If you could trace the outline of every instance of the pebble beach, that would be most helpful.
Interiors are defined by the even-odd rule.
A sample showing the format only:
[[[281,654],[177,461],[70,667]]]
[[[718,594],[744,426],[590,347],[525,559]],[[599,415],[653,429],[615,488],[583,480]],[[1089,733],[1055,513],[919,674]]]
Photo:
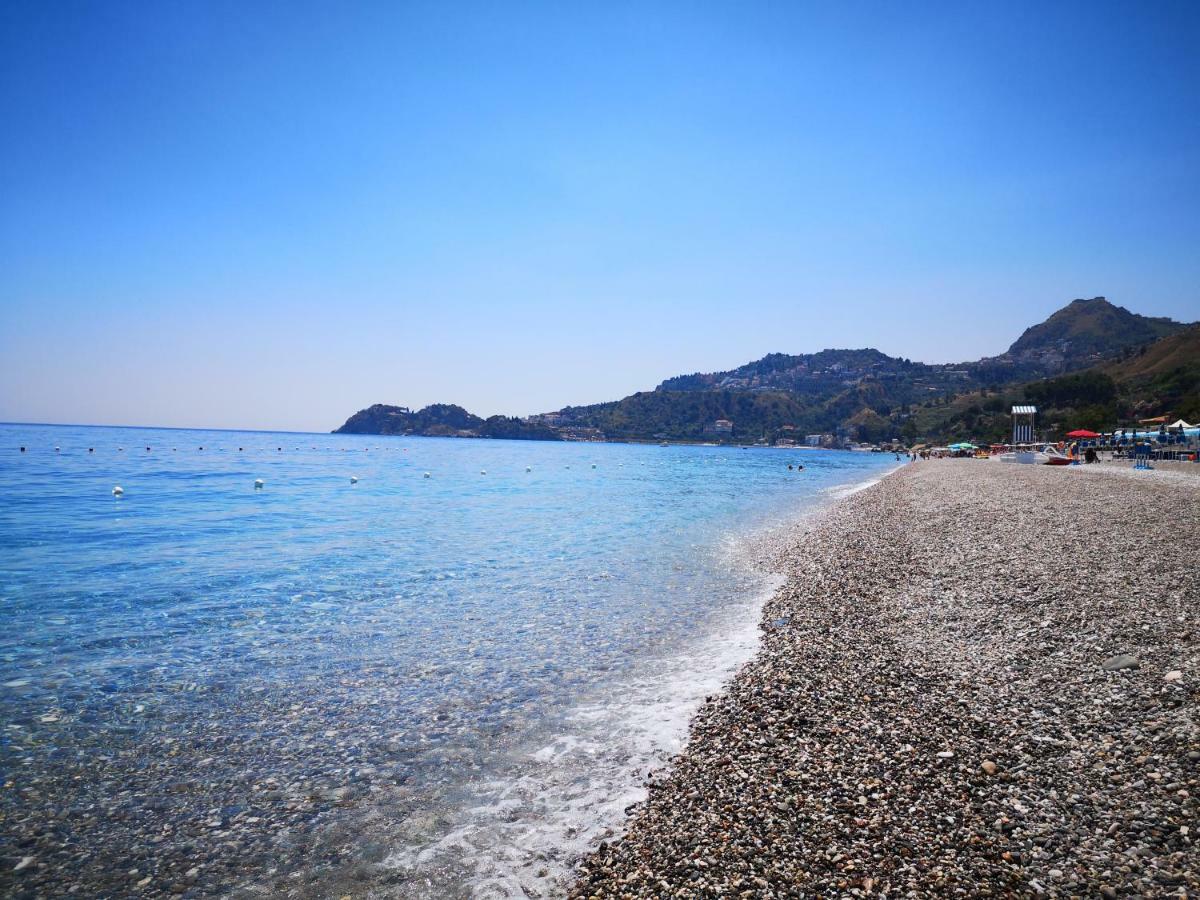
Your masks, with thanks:
[[[630,810],[625,832],[581,861],[572,897],[660,896],[1195,896],[1200,890],[1200,719],[1200,581],[1197,576],[1200,505],[1200,467],[1143,472],[1116,465],[1057,468],[968,460],[912,463],[777,539],[763,554],[787,581],[764,608],[761,649],[719,695],[709,697],[692,722],[688,744],[666,770],[650,774],[648,799]]]

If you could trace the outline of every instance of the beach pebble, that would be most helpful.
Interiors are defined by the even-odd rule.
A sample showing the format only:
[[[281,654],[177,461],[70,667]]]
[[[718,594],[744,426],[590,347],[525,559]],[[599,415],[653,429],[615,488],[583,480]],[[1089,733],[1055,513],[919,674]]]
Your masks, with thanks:
[[[1173,682],[1182,679],[1182,671],[1178,670],[1172,670],[1164,675],[1164,680],[1168,682]]]
[[[1102,668],[1107,671],[1116,671],[1140,666],[1139,660],[1136,656],[1129,654],[1117,654],[1104,660],[1102,664]]]

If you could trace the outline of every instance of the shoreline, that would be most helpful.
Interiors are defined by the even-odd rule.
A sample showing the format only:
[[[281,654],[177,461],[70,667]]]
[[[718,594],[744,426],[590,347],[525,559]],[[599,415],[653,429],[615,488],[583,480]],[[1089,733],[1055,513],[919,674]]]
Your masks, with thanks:
[[[947,460],[908,465],[826,509],[811,526],[798,526],[773,552],[786,581],[763,608],[760,651],[692,719],[688,742],[667,773],[649,783],[649,798],[631,811],[623,836],[583,860],[570,896],[887,895],[917,893],[1177,896],[1200,890],[1200,852],[1194,842],[1200,814],[1200,727],[1195,713],[1200,662],[1200,593],[1194,561],[1200,526],[1200,478],[1109,477],[1120,474]]]
[[[564,716],[560,733],[533,743],[516,756],[511,770],[476,786],[454,825],[434,843],[395,849],[382,864],[404,878],[406,897],[438,896],[443,883],[428,889],[417,886],[432,871],[458,869],[464,874],[456,889],[481,897],[561,896],[570,888],[578,861],[621,832],[629,810],[646,801],[645,779],[667,771],[673,758],[687,744],[689,723],[708,697],[718,693],[762,647],[761,613],[785,582],[772,552],[787,535],[812,527],[847,495],[869,488],[896,469],[890,468],[862,479],[824,488],[810,499],[813,505],[789,512],[786,517],[725,536],[720,551],[727,565],[755,587],[726,606],[717,619],[665,655],[651,655],[618,682],[591,690]]]

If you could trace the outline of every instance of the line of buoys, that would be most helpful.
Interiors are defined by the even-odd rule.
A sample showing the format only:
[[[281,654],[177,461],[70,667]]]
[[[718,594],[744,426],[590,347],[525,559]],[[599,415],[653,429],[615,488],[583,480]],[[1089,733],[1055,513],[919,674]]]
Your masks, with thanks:
[[[124,494],[123,488],[118,485],[114,487],[113,492],[114,496],[119,496]],[[257,490],[265,486],[263,479],[256,479],[254,486]],[[356,474],[349,477],[352,484],[358,484],[359,478]],[[427,471],[423,473],[423,478],[427,479],[432,478],[432,473]],[[27,452],[27,446],[20,446],[18,450],[22,453]],[[525,468],[526,473],[532,473],[532,466],[527,465]],[[599,464],[591,462],[590,469],[597,469]],[[87,453],[95,453],[95,447],[89,447]],[[488,474],[486,469],[481,469],[479,474],[484,475]],[[61,446],[55,446],[55,452],[61,452]],[[152,452],[152,446],[146,446],[145,451]],[[117,452],[124,452],[125,447],[118,447]],[[237,451],[244,452],[244,447],[239,446]],[[572,465],[568,464],[563,468],[570,470]],[[803,465],[796,465],[796,469],[803,469]],[[205,449],[203,446],[199,446],[197,450],[202,451]],[[171,452],[177,452],[178,448],[173,447]],[[282,452],[283,447],[277,447],[277,451]],[[408,452],[408,448],[400,448],[404,452]],[[623,467],[624,463],[618,463],[618,467]],[[787,467],[792,470],[792,464]],[[312,449],[316,450],[320,448],[313,447]],[[295,448],[298,452],[301,448]],[[387,449],[385,448],[375,448],[378,449]],[[640,464],[645,465],[644,461]]]

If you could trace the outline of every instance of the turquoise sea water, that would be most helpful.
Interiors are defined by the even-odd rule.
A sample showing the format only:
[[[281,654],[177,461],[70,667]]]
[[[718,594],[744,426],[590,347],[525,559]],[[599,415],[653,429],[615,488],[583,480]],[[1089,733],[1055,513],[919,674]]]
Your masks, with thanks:
[[[647,769],[676,747],[693,706],[752,651],[757,607],[769,583],[739,552],[747,535],[789,519],[896,464],[890,455],[776,450],[14,425],[0,427],[0,759],[11,783],[2,794],[6,889],[59,893],[77,884],[84,895],[226,894],[253,896],[552,894],[571,858],[619,822]]]

